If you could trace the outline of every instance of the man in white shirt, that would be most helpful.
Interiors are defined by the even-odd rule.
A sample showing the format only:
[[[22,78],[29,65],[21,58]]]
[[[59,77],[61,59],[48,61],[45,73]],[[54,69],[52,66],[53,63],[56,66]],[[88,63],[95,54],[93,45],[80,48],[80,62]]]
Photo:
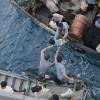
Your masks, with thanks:
[[[54,64],[55,63],[51,63],[49,60],[49,54],[47,53],[47,49],[49,49],[53,47],[53,45],[49,46],[48,47],[41,50],[41,56],[40,61],[39,72],[39,76],[44,77],[46,73],[48,68]]]
[[[11,87],[7,86],[7,82],[5,81],[3,81],[1,82],[0,91],[3,91],[9,93],[13,93],[13,89]]]

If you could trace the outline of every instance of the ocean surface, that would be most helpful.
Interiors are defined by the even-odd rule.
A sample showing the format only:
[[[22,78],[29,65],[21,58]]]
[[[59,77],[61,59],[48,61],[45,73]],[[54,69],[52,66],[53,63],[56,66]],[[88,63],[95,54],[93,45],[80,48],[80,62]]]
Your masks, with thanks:
[[[40,59],[40,53],[41,49],[42,49],[48,45],[48,41],[50,37],[51,34],[44,30],[34,23],[28,18],[24,16],[17,12],[13,6],[9,3],[9,0],[0,0],[0,69],[5,70],[7,70],[16,73],[20,73],[27,70],[33,70],[33,72],[38,70],[39,63]],[[71,43],[66,43],[62,48],[61,53],[63,57],[63,63],[65,64],[67,71],[68,72],[73,74],[77,76],[81,79],[85,80],[89,89],[91,89],[93,96],[93,100],[100,100],[100,57],[96,57],[95,55],[87,53],[81,53],[76,51],[74,45]]]

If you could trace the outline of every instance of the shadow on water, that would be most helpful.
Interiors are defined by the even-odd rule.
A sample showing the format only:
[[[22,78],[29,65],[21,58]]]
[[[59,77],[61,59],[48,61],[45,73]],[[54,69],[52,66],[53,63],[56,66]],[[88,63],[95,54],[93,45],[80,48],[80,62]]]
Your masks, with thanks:
[[[8,0],[0,0],[0,69],[7,70],[9,70],[15,73],[20,73],[23,71],[28,71],[31,73],[37,74],[40,58],[40,50],[48,45],[48,41],[50,36],[51,35],[37,25],[32,22],[31,21],[30,19],[23,16],[16,11],[8,2]],[[100,92],[100,74],[99,76],[100,70],[100,57],[95,57],[95,55],[84,53],[86,54],[82,53],[76,51],[74,45],[70,43],[66,43],[62,48],[61,53],[63,57],[63,61],[62,63],[66,66],[67,72],[68,73],[73,74],[82,79],[85,80],[89,88],[91,88],[92,92],[94,96],[95,100],[99,100]]]

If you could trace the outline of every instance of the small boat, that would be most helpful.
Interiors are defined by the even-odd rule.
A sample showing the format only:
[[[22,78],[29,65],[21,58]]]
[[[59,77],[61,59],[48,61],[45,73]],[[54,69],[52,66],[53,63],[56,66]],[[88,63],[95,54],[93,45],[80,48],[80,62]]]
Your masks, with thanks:
[[[60,98],[60,100],[62,100],[62,99],[63,98],[63,100],[85,100],[85,99],[88,95],[89,98],[91,98],[89,89],[86,88],[85,84],[83,84],[83,81],[80,81],[81,85],[80,83],[81,88],[76,91],[76,87],[77,85],[75,82],[73,89],[70,91],[73,93],[71,97],[69,96],[64,98],[63,96],[62,98],[61,96],[62,93],[67,93],[65,92],[69,89],[70,90],[68,87],[68,84],[67,86],[65,85],[60,85],[60,86],[50,81],[49,82],[45,82],[45,83],[40,81],[36,79],[32,79],[27,76],[26,75],[25,73],[21,75],[12,73],[7,71],[0,70],[0,84],[3,81],[7,81],[7,85],[11,87],[12,87],[13,90],[15,90],[18,92],[11,93],[7,93],[1,90],[0,91],[0,99],[3,100],[34,100],[32,99],[37,100],[48,100],[48,96],[52,95],[53,94],[57,94]],[[34,93],[34,95],[31,90],[32,86],[33,87],[41,85],[39,86],[44,86],[46,87],[42,87],[42,88],[41,92],[36,93],[38,94]],[[24,90],[22,89],[26,89],[26,91],[24,91],[24,94],[22,94],[19,92],[18,91],[19,91],[23,92],[20,90]]]
[[[28,17],[34,22],[36,23],[43,28],[49,32],[53,34],[55,34],[55,30],[53,29],[48,25],[49,21],[48,16],[50,13],[49,9],[42,3],[40,3],[41,7],[40,5],[33,13],[31,7],[29,7],[30,4],[27,3],[28,6],[26,7],[26,5],[24,6],[18,3],[18,1],[22,2],[20,1],[22,0],[10,0],[11,4],[21,13]],[[87,34],[87,31],[88,30],[89,32],[89,30],[94,28],[90,27],[91,26],[95,27],[93,26],[93,22],[95,18],[96,14],[99,9],[100,8],[98,8],[95,6],[93,11],[86,14],[85,16],[89,19],[88,24],[89,27],[86,31],[85,38],[81,40],[80,41],[76,39],[71,36],[69,36],[69,41],[70,39],[72,43],[80,50],[100,56],[100,54],[96,52],[97,43],[95,43],[94,38],[95,37],[96,37],[96,39],[100,40],[100,34],[98,35],[94,34],[96,35],[94,35],[93,31],[91,34]],[[72,22],[74,19],[70,17],[73,17],[73,13],[75,14],[76,13],[78,8],[79,8],[79,2],[75,3],[77,4],[68,3],[69,0],[61,0],[65,2],[62,4],[60,1],[60,4],[57,6],[60,6],[62,13],[65,10],[70,14],[67,16],[66,16],[71,24],[72,24]],[[35,9],[35,5],[38,5],[38,0],[33,0],[34,2],[33,4],[34,6]],[[100,33],[100,29],[94,29],[99,31],[97,32]],[[93,42],[94,47],[91,46],[92,43],[90,42]],[[71,11],[75,11],[72,13],[69,13]],[[67,5],[67,7],[64,5],[62,5],[65,4]],[[25,1],[28,2],[28,0]],[[56,1],[58,0],[53,0]],[[76,1],[78,0],[74,0]],[[90,40],[92,41],[89,41]],[[99,42],[100,44],[100,41]]]

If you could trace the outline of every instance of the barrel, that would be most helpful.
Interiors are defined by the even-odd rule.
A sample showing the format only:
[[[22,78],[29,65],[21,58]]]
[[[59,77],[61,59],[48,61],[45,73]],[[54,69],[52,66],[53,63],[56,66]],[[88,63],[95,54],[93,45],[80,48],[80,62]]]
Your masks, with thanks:
[[[70,36],[76,39],[81,40],[83,38],[85,31],[85,30],[87,26],[87,22],[88,22],[86,17],[84,15],[78,14],[75,16],[75,18],[70,28]]]

